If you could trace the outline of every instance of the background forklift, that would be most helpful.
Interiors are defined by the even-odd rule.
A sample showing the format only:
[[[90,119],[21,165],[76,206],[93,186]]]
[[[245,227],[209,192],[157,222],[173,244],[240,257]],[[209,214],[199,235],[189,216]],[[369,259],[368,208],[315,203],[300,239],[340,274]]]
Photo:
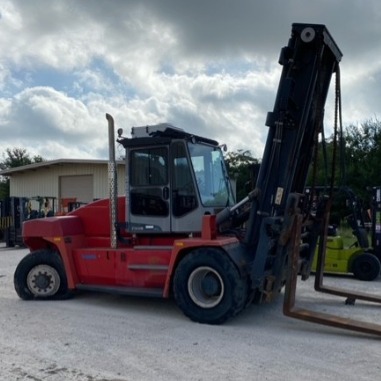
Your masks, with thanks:
[[[379,256],[379,250],[377,240],[372,239],[373,248],[370,244],[369,233],[369,224],[365,221],[368,219],[362,202],[349,187],[340,187],[335,190],[335,198],[339,200],[336,205],[339,210],[335,214],[340,215],[345,209],[345,218],[346,222],[352,231],[353,237],[351,244],[346,243],[343,237],[340,233],[340,228],[334,223],[330,225],[327,236],[326,243],[326,252],[324,268],[324,273],[341,274],[345,274],[352,273],[358,280],[371,281],[378,278],[381,270],[380,257],[374,254],[376,251]],[[323,197],[325,188],[314,188],[314,197],[310,193],[312,188],[306,188],[307,195],[314,198]],[[315,255],[311,270],[315,271],[317,264],[317,255]],[[373,201],[372,206],[372,214],[376,213],[375,209],[377,204]],[[375,229],[371,228],[372,238],[375,233]],[[341,216],[335,222],[340,224]]]
[[[379,205],[376,200],[380,198],[378,188],[369,189],[369,200],[363,200],[359,198],[351,188],[346,185],[345,141],[342,126],[340,123],[338,136],[339,144],[339,149],[340,171],[338,180],[341,185],[332,189],[332,197],[333,195],[330,223],[326,240],[326,251],[324,269],[326,273],[346,274],[351,273],[359,280],[370,281],[377,279],[380,275],[381,267],[380,261],[381,261],[380,243],[376,238],[376,234],[377,208],[379,211]],[[317,187],[315,186],[306,188],[306,193],[311,202],[319,198],[326,197],[327,187]],[[347,225],[352,231],[353,238],[350,243],[339,232],[343,230],[342,225]],[[324,140],[322,140],[323,154],[325,170],[327,173],[327,154]],[[317,254],[312,265],[312,269],[315,270],[317,265]],[[370,209],[365,208],[365,204],[370,205]],[[334,182],[336,178],[332,177],[331,181]]]
[[[29,220],[33,219],[53,216],[55,213],[55,198],[50,196],[46,197],[39,196],[31,197],[15,197],[8,197],[1,201],[0,205],[1,209],[1,214],[0,227],[3,235],[3,239],[6,243],[6,247],[23,246],[22,229],[23,222]]]
[[[370,212],[371,226],[370,231],[371,229],[371,246],[370,250],[372,254],[373,254],[381,261],[381,186],[377,186],[371,188],[372,195],[372,199]]]
[[[22,223],[26,220],[28,212],[27,211],[27,207],[28,199],[23,197],[9,197],[1,201],[1,229],[3,233],[3,238],[7,247],[21,246],[23,245],[22,232]]]

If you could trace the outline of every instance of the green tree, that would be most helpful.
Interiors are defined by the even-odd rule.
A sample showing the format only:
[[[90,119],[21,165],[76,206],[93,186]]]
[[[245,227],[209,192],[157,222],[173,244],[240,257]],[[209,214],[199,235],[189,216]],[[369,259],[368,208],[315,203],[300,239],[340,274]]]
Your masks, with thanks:
[[[334,174],[333,185],[336,187],[347,186],[345,177],[346,169],[345,156],[344,156],[341,148],[341,144],[345,145],[345,136],[342,144],[338,139],[335,150],[334,146],[335,144],[333,134],[330,137],[318,143],[317,150],[317,158],[313,157],[310,166],[306,185],[310,187],[313,185],[320,187],[324,186],[329,187],[332,182],[332,172],[334,169]],[[334,155],[335,151],[335,163],[333,163]]]
[[[371,195],[369,191],[370,187],[381,185],[381,122],[375,118],[364,122],[359,125],[350,125],[344,128],[342,139],[338,144],[336,155],[335,187],[349,187],[354,193],[362,202],[365,207],[369,207]],[[325,162],[322,147],[322,143],[319,143],[319,147],[315,180],[315,185],[320,186],[329,186],[331,182],[331,176],[333,152],[333,135],[325,141],[326,153],[326,164]],[[340,217],[344,214],[345,204],[345,199],[342,201],[338,195],[338,200],[336,204],[344,205],[344,207],[337,210]],[[312,165],[308,178],[307,185],[311,186],[313,182]]]
[[[30,164],[45,161],[42,157],[38,155],[32,156],[28,153],[26,149],[22,148],[7,148],[2,155],[3,159],[0,163],[0,170],[4,170],[18,167]],[[4,199],[4,198],[9,196],[9,178],[4,176],[0,176],[0,199]]]
[[[367,188],[375,186],[381,185],[381,122],[375,118],[364,122],[359,126],[351,125],[346,128],[344,137],[345,143],[345,157],[346,171],[345,182],[358,194],[363,198],[368,196]]]
[[[2,170],[26,165],[41,162],[45,160],[39,155],[31,157],[25,148],[7,148],[2,155],[4,159],[0,163],[0,169]]]
[[[237,201],[238,201],[245,197],[249,191],[253,189],[255,184],[253,184],[253,178],[255,174],[255,166],[259,163],[259,159],[254,158],[249,150],[244,150],[240,149],[236,151],[230,152],[225,156],[225,160],[228,166],[229,178],[236,180],[236,197]]]

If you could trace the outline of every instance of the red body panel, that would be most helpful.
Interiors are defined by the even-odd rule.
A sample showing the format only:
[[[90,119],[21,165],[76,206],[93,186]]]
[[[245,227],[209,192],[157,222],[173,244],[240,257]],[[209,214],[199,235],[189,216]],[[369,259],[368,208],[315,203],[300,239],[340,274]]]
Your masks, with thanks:
[[[70,289],[74,289],[82,285],[102,287],[149,289],[160,290],[161,296],[169,297],[172,276],[179,260],[189,249],[204,246],[216,246],[220,247],[237,242],[237,238],[216,237],[214,216],[205,216],[201,237],[189,238],[185,235],[170,236],[166,235],[151,235],[133,236],[124,232],[123,237],[126,241],[119,244],[117,249],[110,248],[110,233],[109,200],[105,199],[84,206],[64,216],[32,220],[24,223],[23,234],[25,244],[33,251],[43,249],[55,250],[59,252],[63,260]],[[118,221],[125,221],[125,199],[121,197],[118,200]]]
[[[81,219],[84,229],[84,234],[87,240],[87,246],[104,247],[110,247],[110,227],[109,204],[109,199],[102,199],[77,209],[70,213],[70,215],[77,216]],[[118,210],[117,221],[125,221],[125,197],[118,197]]]
[[[97,285],[118,286],[145,288],[159,288],[163,289],[168,271],[168,266],[171,256],[171,248],[162,248],[158,247],[149,250],[145,248],[133,247],[135,248],[115,249],[82,249],[74,250],[73,254],[80,283]]]
[[[60,237],[67,235],[71,236],[72,235],[84,234],[84,230],[83,225],[81,219],[75,216],[62,216],[60,217],[50,217],[26,221],[23,225],[23,235],[24,241],[29,247],[28,243],[31,238],[44,236],[51,237],[55,236]]]

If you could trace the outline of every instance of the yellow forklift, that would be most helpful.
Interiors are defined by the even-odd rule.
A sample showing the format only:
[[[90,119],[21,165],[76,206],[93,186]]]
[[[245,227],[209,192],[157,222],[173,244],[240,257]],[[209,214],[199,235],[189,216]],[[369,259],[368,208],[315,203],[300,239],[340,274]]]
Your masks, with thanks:
[[[326,252],[324,268],[325,273],[353,274],[355,278],[365,281],[372,281],[379,277],[381,268],[380,259],[380,251],[381,233],[380,229],[381,201],[380,202],[381,187],[373,188],[373,199],[371,211],[372,219],[370,224],[371,226],[372,246],[370,245],[369,234],[369,226],[366,222],[364,210],[362,206],[362,202],[349,187],[341,187],[337,190],[336,194],[344,196],[349,214],[345,218],[349,227],[352,229],[353,240],[349,245],[347,241],[340,233],[336,225],[329,225],[328,234],[326,240]],[[315,271],[317,264],[317,254],[312,264],[312,270]],[[311,189],[307,189],[307,193],[311,192]],[[374,201],[378,198],[378,202]],[[316,198],[316,192],[314,197]]]

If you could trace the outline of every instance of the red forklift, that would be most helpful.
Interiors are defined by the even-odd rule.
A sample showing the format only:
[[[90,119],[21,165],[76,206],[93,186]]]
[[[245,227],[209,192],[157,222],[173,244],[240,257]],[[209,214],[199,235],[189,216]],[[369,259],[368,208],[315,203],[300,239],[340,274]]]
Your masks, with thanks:
[[[133,128],[130,139],[119,129],[117,141],[125,148],[126,172],[126,197],[117,197],[114,125],[113,117],[107,114],[110,146],[109,180],[110,198],[93,202],[62,216],[28,221],[23,224],[23,239],[30,251],[17,266],[14,276],[15,291],[23,299],[61,299],[78,290],[173,298],[184,314],[194,321],[209,324],[220,324],[240,313],[250,303],[270,302],[285,288],[284,313],[295,318],[366,332],[381,334],[379,327],[295,308],[295,292],[298,273],[304,281],[309,275],[318,237],[324,243],[328,222],[330,201],[324,199],[312,219],[304,197],[306,178],[323,124],[324,107],[332,75],[339,76],[340,50],[324,25],[308,24],[293,24],[288,45],[281,50],[279,62],[283,67],[273,112],[268,113],[266,124],[270,128],[255,188],[242,201],[235,203],[221,149],[217,141],[199,136],[167,124]],[[373,300],[371,296],[339,291],[339,295]],[[324,250],[318,255],[324,263]]]

